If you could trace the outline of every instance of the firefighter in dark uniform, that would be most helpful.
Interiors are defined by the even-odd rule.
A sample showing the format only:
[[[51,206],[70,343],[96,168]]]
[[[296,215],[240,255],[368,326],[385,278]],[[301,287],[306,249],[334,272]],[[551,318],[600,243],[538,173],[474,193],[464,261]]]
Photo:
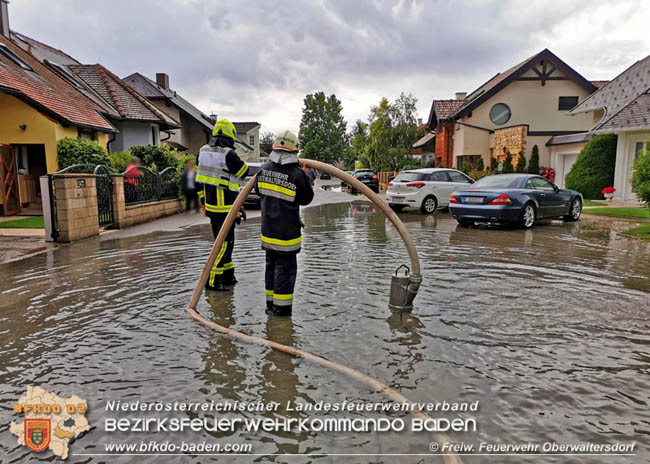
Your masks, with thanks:
[[[201,148],[198,157],[198,164],[196,180],[199,184],[198,195],[204,209],[205,214],[209,217],[214,237],[216,237],[239,192],[238,179],[244,178],[249,170],[248,165],[240,159],[234,149],[234,144],[237,136],[235,127],[231,122],[225,119],[221,119],[216,123],[209,143]],[[235,284],[234,266],[232,259],[235,237],[235,225],[233,224],[217,256],[206,285],[206,289],[213,290],[225,290],[224,285],[229,286]],[[240,213],[245,218],[245,211]]]
[[[300,205],[307,205],[312,201],[314,194],[309,178],[298,164],[298,138],[289,131],[284,131],[275,139],[270,157],[271,161],[264,164],[257,176],[255,189],[261,197],[261,214],[262,220],[261,233],[262,247],[266,252],[265,289],[266,293],[267,311],[280,316],[288,316],[292,313],[293,296],[297,270],[297,255],[300,251],[302,238],[301,234]]]

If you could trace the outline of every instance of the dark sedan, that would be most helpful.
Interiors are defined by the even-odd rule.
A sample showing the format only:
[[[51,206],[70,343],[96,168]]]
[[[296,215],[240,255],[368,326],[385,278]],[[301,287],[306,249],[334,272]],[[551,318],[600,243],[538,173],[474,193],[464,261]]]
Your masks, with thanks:
[[[263,163],[259,162],[248,162],[249,167],[249,171],[246,177],[239,180],[239,186],[240,192],[251,178],[256,175],[260,170]],[[246,205],[259,207],[260,203],[260,196],[253,189],[246,199],[244,203]]]
[[[355,172],[351,175],[371,189],[373,192],[378,193],[379,191],[379,184],[378,175],[373,171],[369,169],[360,169],[353,171]],[[351,188],[352,192],[356,191]]]
[[[563,218],[568,221],[576,221],[580,218],[583,202],[582,195],[577,191],[561,189],[543,177],[529,174],[501,174],[484,177],[466,189],[453,192],[450,196],[449,209],[451,214],[461,226],[469,226],[475,222],[506,223],[517,224],[526,229],[532,227],[537,219],[548,218]]]

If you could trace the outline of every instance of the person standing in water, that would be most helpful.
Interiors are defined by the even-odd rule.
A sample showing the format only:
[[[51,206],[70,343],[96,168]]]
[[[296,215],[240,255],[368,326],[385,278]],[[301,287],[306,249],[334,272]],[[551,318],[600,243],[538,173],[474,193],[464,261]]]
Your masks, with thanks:
[[[273,144],[270,160],[262,166],[256,178],[255,190],[261,197],[261,216],[262,220],[261,233],[262,247],[266,252],[265,287],[267,311],[278,316],[289,316],[292,312],[294,293],[297,271],[297,255],[300,251],[302,242],[300,212],[300,206],[309,204],[315,196],[308,176],[300,167],[298,161],[298,139],[293,133],[287,130],[278,135]]]

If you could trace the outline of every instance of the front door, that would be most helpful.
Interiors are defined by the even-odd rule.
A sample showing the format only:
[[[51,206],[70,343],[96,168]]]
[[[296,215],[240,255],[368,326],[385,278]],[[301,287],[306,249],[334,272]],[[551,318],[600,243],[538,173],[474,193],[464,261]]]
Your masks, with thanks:
[[[20,206],[18,189],[16,159],[14,152],[13,147],[4,145],[0,146],[0,179],[3,203],[3,211],[5,216],[9,216],[18,214],[20,210]]]
[[[648,139],[648,134],[642,134],[644,135],[628,136],[629,141],[628,144],[628,152],[626,157],[627,165],[626,167],[625,192],[622,200],[631,201],[637,200],[637,197],[632,188],[632,184],[631,182],[634,171],[634,163],[640,156],[644,149]]]

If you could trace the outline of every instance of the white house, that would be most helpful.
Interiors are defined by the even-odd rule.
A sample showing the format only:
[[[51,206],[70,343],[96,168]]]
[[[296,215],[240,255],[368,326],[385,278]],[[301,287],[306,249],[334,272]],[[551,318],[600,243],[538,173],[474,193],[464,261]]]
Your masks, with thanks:
[[[637,197],[632,190],[631,181],[633,170],[633,163],[650,140],[650,56],[635,63],[614,79],[572,109],[569,114],[593,112],[595,124],[591,131],[591,134],[614,133],[618,136],[615,171],[614,186],[616,190],[614,199],[621,201],[636,201]]]

